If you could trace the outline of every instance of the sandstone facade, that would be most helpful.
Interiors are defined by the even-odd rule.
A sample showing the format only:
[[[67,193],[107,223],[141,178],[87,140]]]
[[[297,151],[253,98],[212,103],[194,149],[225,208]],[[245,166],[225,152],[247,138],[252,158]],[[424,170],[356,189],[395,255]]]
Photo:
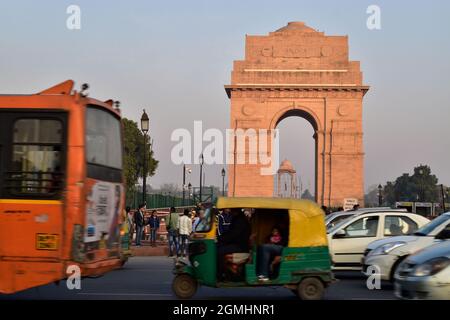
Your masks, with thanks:
[[[363,85],[362,74],[359,61],[349,61],[348,36],[328,36],[311,28],[300,22],[291,22],[287,26],[263,36],[246,36],[245,60],[235,61],[231,77],[231,85],[224,86],[231,101],[231,128],[247,128],[273,130],[282,119],[292,116],[300,116],[309,121],[315,130],[316,160],[316,186],[315,195],[318,203],[328,206],[342,206],[345,199],[357,199],[361,205],[364,200],[364,160],[362,119],[363,105],[363,97],[370,87]],[[260,174],[263,164],[228,164],[229,196],[273,196],[274,183],[273,176]]]

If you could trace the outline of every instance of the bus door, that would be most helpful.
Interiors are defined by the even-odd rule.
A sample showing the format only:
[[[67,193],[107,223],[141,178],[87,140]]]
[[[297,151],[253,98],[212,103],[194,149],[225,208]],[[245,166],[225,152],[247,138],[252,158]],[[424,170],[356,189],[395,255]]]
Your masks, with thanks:
[[[0,109],[0,255],[3,260],[54,260],[59,258],[63,239],[63,195],[65,187],[66,171],[67,135],[67,113],[48,110]]]

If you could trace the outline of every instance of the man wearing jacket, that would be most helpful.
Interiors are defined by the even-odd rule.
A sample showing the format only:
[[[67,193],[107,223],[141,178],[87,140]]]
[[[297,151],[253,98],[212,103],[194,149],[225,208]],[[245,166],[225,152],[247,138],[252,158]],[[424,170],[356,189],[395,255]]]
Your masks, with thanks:
[[[169,257],[173,257],[176,254],[178,254],[179,247],[178,246],[178,241],[179,215],[174,207],[170,207],[170,212],[167,218],[166,223],[168,233],[169,253]]]
[[[143,231],[145,223],[144,216],[145,204],[141,204],[138,209],[135,213],[134,218],[134,222],[136,226],[136,246],[141,246],[141,242],[143,234]]]
[[[150,217],[149,218],[148,223],[150,227],[150,240],[151,246],[156,246],[156,235],[158,228],[159,230],[160,223],[159,218],[157,215],[157,211],[155,210],[153,210]]]

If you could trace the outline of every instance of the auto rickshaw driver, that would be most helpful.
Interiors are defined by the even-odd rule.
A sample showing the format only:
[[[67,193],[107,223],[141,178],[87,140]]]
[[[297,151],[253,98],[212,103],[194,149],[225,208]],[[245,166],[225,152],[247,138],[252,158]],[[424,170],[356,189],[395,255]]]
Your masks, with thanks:
[[[249,252],[249,240],[251,231],[251,227],[249,222],[244,212],[240,210],[231,210],[232,217],[230,227],[228,231],[218,237],[217,250],[217,268],[218,272],[217,274],[219,281],[224,280],[225,264],[225,255],[233,253],[245,253]]]

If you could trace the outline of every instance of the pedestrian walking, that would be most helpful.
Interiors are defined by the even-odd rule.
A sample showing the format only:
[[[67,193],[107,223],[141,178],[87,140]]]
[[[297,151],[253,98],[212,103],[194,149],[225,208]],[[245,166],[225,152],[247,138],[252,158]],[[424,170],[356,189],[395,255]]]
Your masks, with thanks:
[[[145,205],[141,204],[136,212],[134,216],[134,220],[136,228],[136,241],[135,239],[136,246],[141,246],[141,242],[145,223],[144,216]]]
[[[192,231],[192,221],[189,216],[189,210],[185,208],[184,212],[179,219],[179,228],[180,244],[179,249],[178,256],[186,257],[187,253],[187,247],[189,236],[191,235]]]
[[[174,207],[170,207],[170,212],[167,219],[168,219],[167,224],[168,237],[169,249],[169,257],[173,257],[174,255],[178,253],[179,247],[178,241],[179,215]]]
[[[149,222],[148,222],[150,229],[150,242],[151,246],[156,246],[156,235],[160,225],[160,221],[158,216],[157,215],[157,211],[155,210],[153,210],[150,217],[149,218]]]

